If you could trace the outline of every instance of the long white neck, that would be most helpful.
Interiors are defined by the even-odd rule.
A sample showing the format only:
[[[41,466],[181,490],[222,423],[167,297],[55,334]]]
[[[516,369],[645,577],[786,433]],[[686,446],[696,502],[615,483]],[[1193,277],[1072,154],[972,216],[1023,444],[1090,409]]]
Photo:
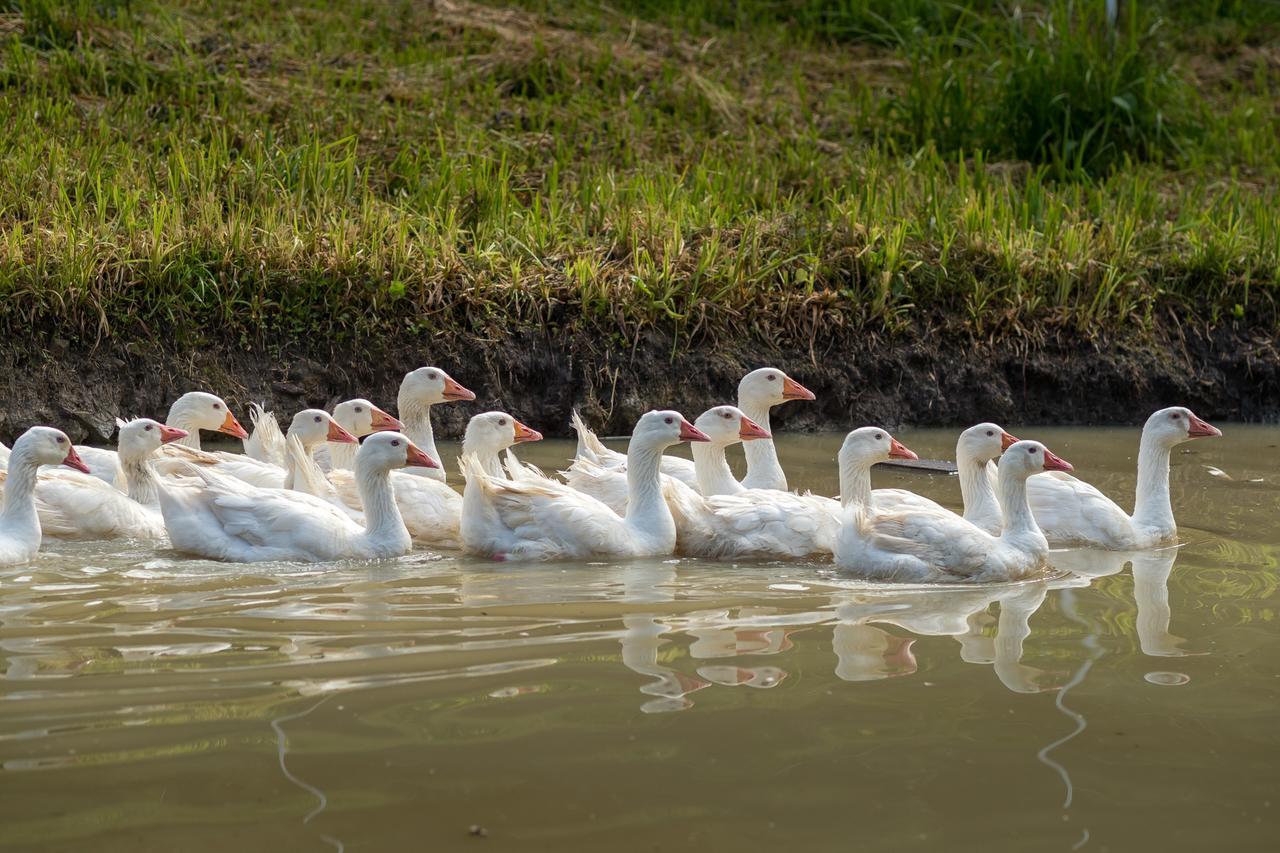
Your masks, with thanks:
[[[328,441],[326,443],[329,454],[331,468],[335,470],[353,470],[357,450],[359,445],[351,442],[338,442]]]
[[[702,495],[708,497],[716,495],[736,494],[746,491],[734,476],[725,456],[725,443],[713,442],[693,442],[691,448],[698,488]],[[747,445],[757,443],[751,440]]]
[[[121,468],[125,478],[127,495],[132,500],[140,504],[151,506],[158,505],[158,493],[155,475],[151,463],[151,451],[139,454],[120,452],[119,457]]]
[[[650,535],[664,535],[668,530],[673,539],[675,534],[674,521],[661,491],[660,466],[663,448],[633,439],[628,449],[627,462],[628,503],[625,517],[628,525]]]
[[[979,526],[997,530],[1002,526],[1001,508],[994,486],[997,477],[995,464],[991,461],[979,462],[971,456],[957,453],[958,470],[963,506],[963,517]]]
[[[431,403],[424,403],[414,398],[401,396],[398,400],[398,415],[403,425],[403,433],[416,445],[435,460],[440,461],[441,458],[437,450],[430,415]],[[424,476],[443,481],[447,478],[443,468],[429,468],[413,467],[406,469],[406,473]]]
[[[191,411],[186,408],[175,404],[170,410],[166,419],[166,425],[184,430],[189,434],[173,442],[197,450],[201,450],[200,427]]]
[[[766,488],[787,491],[787,483],[785,475],[779,462],[773,439],[758,439],[743,443],[747,467],[747,475],[743,483],[751,488]],[[767,431],[772,432],[770,421],[770,405],[740,398],[738,407],[750,419]]]
[[[1000,536],[1001,540],[1025,541],[1029,538],[1044,542],[1044,537],[1031,511],[1027,498],[1025,472],[1016,471],[1010,466],[1000,466],[998,470],[999,502],[1004,521],[1004,525]]]
[[[30,451],[19,442],[12,451],[9,460],[7,478],[5,483],[3,511],[0,516],[7,528],[14,531],[19,530],[28,535],[34,534],[36,541],[40,539],[40,528],[35,506],[34,493],[39,463],[32,455]]]
[[[872,498],[871,481],[871,463],[854,458],[840,461],[839,470],[840,500],[843,508],[848,508],[852,506],[869,507]]]
[[[370,542],[380,546],[401,545],[407,549],[411,540],[395,500],[389,470],[357,465],[355,477],[365,514],[366,524],[366,537]]]
[[[1141,438],[1138,461],[1135,506],[1132,519],[1135,526],[1151,529],[1161,534],[1170,536],[1176,533],[1176,525],[1171,506],[1169,484],[1170,448],[1153,436],[1145,434]]]

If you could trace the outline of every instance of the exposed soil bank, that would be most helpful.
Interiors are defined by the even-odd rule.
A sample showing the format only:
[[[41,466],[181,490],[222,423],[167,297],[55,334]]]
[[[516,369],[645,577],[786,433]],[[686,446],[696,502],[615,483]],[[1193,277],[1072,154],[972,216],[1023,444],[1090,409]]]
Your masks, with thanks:
[[[963,329],[921,328],[890,336],[837,330],[809,341],[780,344],[760,341],[674,343],[661,333],[650,332],[630,346],[609,348],[604,334],[531,332],[497,341],[441,335],[393,345],[375,341],[330,352],[304,340],[282,347],[206,349],[177,355],[155,342],[106,340],[93,349],[47,334],[0,345],[0,439],[10,441],[31,423],[61,426],[77,441],[109,440],[116,416],[164,416],[170,402],[182,392],[201,388],[222,394],[244,420],[248,401],[262,401],[282,418],[305,406],[329,407],[343,399],[363,395],[393,412],[398,383],[407,370],[426,364],[441,366],[478,395],[477,403],[436,407],[436,422],[442,436],[460,436],[466,418],[479,411],[502,407],[549,435],[569,435],[568,416],[575,405],[604,433],[625,433],[640,413],[656,406],[675,407],[691,417],[713,404],[734,400],[738,378],[749,369],[767,364],[783,368],[818,394],[817,403],[782,407],[775,422],[793,430],[846,429],[862,424],[962,425],[976,422],[1089,424],[1138,423],[1159,406],[1184,403],[1211,420],[1280,421],[1280,355],[1274,333],[1227,324],[1212,330],[1179,328],[1172,322],[1143,337],[1088,340],[1077,333],[980,341]]]

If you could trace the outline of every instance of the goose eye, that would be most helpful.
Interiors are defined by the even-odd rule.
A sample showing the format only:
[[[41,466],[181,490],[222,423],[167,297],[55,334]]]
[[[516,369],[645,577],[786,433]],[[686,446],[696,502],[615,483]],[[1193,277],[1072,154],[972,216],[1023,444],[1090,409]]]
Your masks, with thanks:
[[[771,374],[767,376],[768,381],[772,381],[771,382],[776,380],[776,376]]]
[[[990,430],[988,430],[985,434],[989,437],[993,437],[994,435],[994,431]]]
[[[145,432],[146,431],[152,431],[152,425],[148,424],[144,427]]]
[[[215,403],[211,405],[214,410],[220,410],[221,406],[219,403]]]
[[[1030,454],[1035,454],[1037,450],[1033,447],[1028,447],[1026,451]]]
[[[362,413],[363,410],[362,407],[357,406],[354,410],[357,413]]]
[[[426,377],[430,380],[435,380],[437,377],[435,373],[433,372],[429,372]]]
[[[725,419],[729,419],[733,416],[730,413],[726,412],[721,415]]]
[[[879,441],[883,439],[883,435],[881,434],[876,434],[875,438],[878,442]]]
[[[57,441],[58,444],[65,444],[65,439],[62,437],[57,437],[56,441]]]
[[[315,424],[316,423],[320,423],[322,419],[318,416],[317,415],[314,419]]]
[[[498,425],[501,426],[506,426],[507,422],[505,418],[502,418],[498,420]]]
[[[398,440],[392,440],[391,442],[391,446],[396,447],[400,446],[400,441]]]
[[[1177,420],[1181,419],[1180,418],[1180,414],[1179,413],[1175,413],[1171,415],[1172,419]]]
[[[669,425],[673,423],[673,419],[669,417],[668,417],[666,418],[665,419],[665,423]]]

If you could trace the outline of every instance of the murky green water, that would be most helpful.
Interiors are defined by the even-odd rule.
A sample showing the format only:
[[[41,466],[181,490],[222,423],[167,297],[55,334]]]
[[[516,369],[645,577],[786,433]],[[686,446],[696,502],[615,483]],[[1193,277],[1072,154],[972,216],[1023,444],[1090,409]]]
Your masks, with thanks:
[[[99,544],[53,544],[34,566],[0,573],[0,846],[7,850],[772,850],[1273,850],[1280,822],[1280,429],[1228,426],[1223,440],[1194,442],[1174,456],[1173,491],[1184,547],[1134,556],[1068,554],[1060,561],[1081,573],[1056,580],[982,589],[866,588],[815,564],[721,564],[686,560],[625,564],[512,566],[421,554],[391,563],[332,567],[226,566]],[[1126,502],[1132,491],[1137,430],[1025,430],[1076,464],[1079,473]],[[786,439],[780,452],[794,484],[833,493],[838,435]],[[877,485],[905,485],[954,505],[960,499],[954,478],[877,471]],[[924,456],[951,456],[951,431],[904,431],[899,436]],[[569,445],[547,442],[523,456],[555,468]]]

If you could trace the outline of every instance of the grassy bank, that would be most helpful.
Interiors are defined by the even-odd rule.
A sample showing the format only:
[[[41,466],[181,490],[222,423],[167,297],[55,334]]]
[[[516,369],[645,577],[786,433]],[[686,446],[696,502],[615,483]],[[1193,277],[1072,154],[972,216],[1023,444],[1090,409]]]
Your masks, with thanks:
[[[1114,29],[1096,2],[938,4],[927,0],[749,0],[475,3],[460,0],[278,3],[261,0],[0,0],[0,316],[6,334],[53,326],[119,338],[176,333],[192,343],[216,333],[248,341],[448,330],[483,336],[528,323],[595,326],[627,339],[655,324],[683,339],[748,331],[803,337],[816,323],[897,328],[923,313],[955,317],[983,336],[1055,325],[1084,329],[1141,329],[1171,314],[1208,322],[1237,316],[1274,329],[1280,256],[1280,4],[1247,0],[1123,1]]]

